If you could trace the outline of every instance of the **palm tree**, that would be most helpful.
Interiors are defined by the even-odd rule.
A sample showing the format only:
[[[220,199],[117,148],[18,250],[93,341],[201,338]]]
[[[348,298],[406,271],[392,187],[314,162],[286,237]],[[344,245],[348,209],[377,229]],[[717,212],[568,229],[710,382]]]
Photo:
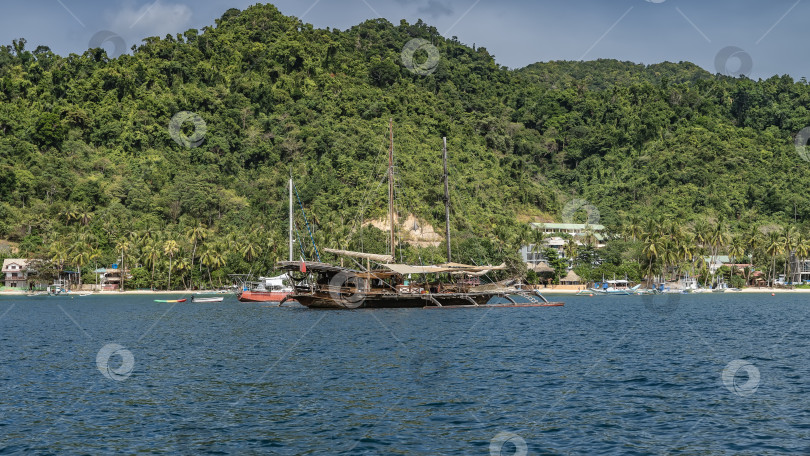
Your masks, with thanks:
[[[278,260],[278,245],[284,245],[284,241],[278,239],[278,234],[274,232],[269,232],[265,231],[259,238],[260,245],[259,249],[262,255],[265,266],[272,268]],[[338,232],[343,233],[349,233],[342,227],[337,229]],[[344,237],[338,242],[343,242]]]
[[[762,244],[762,240],[763,234],[759,227],[755,226],[752,226],[749,232],[746,234],[745,239],[746,245],[749,251],[752,252],[758,249]]]
[[[708,268],[706,260],[703,255],[695,255],[693,258],[693,271],[696,278],[702,275],[707,278],[708,274]],[[703,285],[706,286],[705,279]]]
[[[722,217],[710,231],[709,234],[708,242],[712,250],[712,261],[715,262],[720,251],[728,244],[730,236],[727,229],[726,224]]]
[[[82,267],[99,256],[99,252],[88,244],[80,241],[76,241],[71,248],[72,254],[72,261],[78,266],[78,286],[81,291],[82,285]]]
[[[570,234],[564,233],[561,237],[565,240],[565,244],[563,248],[564,253],[569,264],[569,266],[572,266],[576,256],[577,250],[577,242]]]
[[[63,209],[60,213],[60,215],[64,216],[67,224],[72,220],[77,217],[78,212],[79,212],[75,205],[76,204],[70,204]]]
[[[784,244],[784,251],[788,256],[785,262],[784,272],[787,278],[790,276],[790,271],[791,267],[789,259],[790,255],[794,251],[796,238],[798,236],[798,232],[794,226],[788,225],[783,228],[782,233],[782,237]]]
[[[703,219],[699,219],[694,225],[693,229],[694,231],[695,239],[703,248],[708,244],[710,236],[710,229],[707,223]]]
[[[763,241],[763,233],[759,226],[752,226],[749,231],[745,235],[744,239],[750,256],[752,259],[754,254],[762,245]],[[751,272],[753,265],[748,268],[748,273],[746,277],[746,283],[749,283],[750,279]]]
[[[531,225],[527,223],[521,225],[518,229],[517,238],[516,240],[518,245],[518,249],[522,248],[522,246],[527,245],[533,236],[533,231]]]
[[[685,231],[682,237],[677,240],[678,245],[677,247],[679,259],[682,260],[684,265],[692,265],[692,261],[694,257],[695,240],[693,235],[687,231]],[[694,272],[693,270],[690,272]]]
[[[797,237],[796,244],[796,255],[799,260],[800,268],[798,272],[801,281],[801,272],[804,272],[804,264],[807,257],[810,256],[810,239],[801,234]]]
[[[669,265],[675,266],[679,262],[678,247],[676,241],[671,238],[666,238],[659,244],[659,256],[662,261],[665,275]]]
[[[227,262],[226,256],[224,252],[226,251],[221,248],[217,248],[212,256],[212,265],[214,268],[216,270],[226,266]],[[219,286],[222,287],[221,277],[219,277]]]
[[[536,261],[538,254],[542,253],[544,247],[544,243],[546,235],[542,230],[536,229],[532,234],[532,240],[531,251],[534,255]]]
[[[177,261],[174,266],[177,271],[181,274],[181,279],[183,283],[184,288],[188,289],[190,287],[186,283],[185,279],[185,275],[191,268],[188,258],[183,257],[179,257]]]
[[[499,224],[494,227],[493,232],[495,237],[494,241],[498,248],[501,253],[506,249],[512,250],[510,249],[513,244],[512,240],[514,239],[509,229],[504,225]]]
[[[171,275],[173,263],[173,258],[175,254],[179,251],[179,246],[177,242],[172,239],[168,239],[163,245],[163,253],[169,256],[169,264],[168,277],[167,290],[171,289]]]
[[[641,235],[642,238],[647,237],[654,236],[660,238],[663,234],[662,226],[664,225],[664,220],[660,217],[650,217],[645,220]]]
[[[150,286],[154,291],[154,281],[155,267],[157,262],[160,257],[160,250],[159,245],[157,241],[151,242],[146,242],[142,250],[143,255],[142,260],[147,265],[151,266],[151,275]]]
[[[732,259],[732,264],[737,264],[740,257],[744,256],[745,252],[745,241],[743,237],[739,235],[733,237],[728,248],[728,252]],[[732,277],[734,274],[734,270],[732,266]]]
[[[132,249],[133,245],[132,241],[123,235],[117,242],[115,247],[116,251],[121,252],[121,274],[120,291],[123,292],[124,291],[126,271],[125,265],[126,253]]]
[[[777,231],[773,231],[767,234],[767,239],[765,243],[765,250],[768,255],[771,256],[772,263],[771,272],[771,286],[773,286],[775,279],[775,264],[776,256],[784,252],[785,242]]]
[[[257,254],[257,246],[252,239],[248,238],[243,241],[241,248],[241,252],[245,260],[249,263],[253,261]]]
[[[213,289],[211,270],[212,266],[215,269],[225,266],[226,263],[225,258],[218,246],[214,245],[215,246],[206,246],[201,255],[200,260],[202,265],[206,266],[209,278],[209,284]]]
[[[209,278],[209,287],[212,287],[211,273],[210,271],[211,265],[215,262],[214,257],[214,253],[213,249],[206,245],[204,245],[200,255],[200,267],[205,266],[207,270]]]
[[[582,237],[582,242],[589,247],[592,247],[599,242],[598,241],[594,228],[590,224],[586,224],[581,235]]]
[[[642,238],[643,246],[642,252],[649,261],[648,268],[647,281],[651,280],[653,270],[653,266],[659,255],[661,238],[656,233],[649,234],[645,233],[643,240]]]
[[[642,222],[640,217],[636,215],[631,215],[628,217],[623,231],[626,238],[628,236],[634,241],[642,236]]]
[[[203,224],[198,222],[196,225],[186,230],[185,236],[192,245],[191,260],[190,269],[193,269],[197,248],[200,242],[206,239],[209,235],[207,228]],[[190,287],[193,288],[193,282]]]
[[[68,261],[69,250],[62,242],[58,241],[50,245],[49,250],[50,261],[56,264],[59,272],[62,272],[64,268],[64,264]]]
[[[74,217],[81,222],[82,226],[87,226],[94,215],[88,207],[82,206],[74,215]]]

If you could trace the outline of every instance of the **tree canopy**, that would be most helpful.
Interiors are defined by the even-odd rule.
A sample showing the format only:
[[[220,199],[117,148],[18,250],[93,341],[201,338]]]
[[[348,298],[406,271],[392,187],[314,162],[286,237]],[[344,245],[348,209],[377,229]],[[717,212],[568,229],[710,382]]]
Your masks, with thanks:
[[[348,30],[318,29],[265,4],[243,10],[230,9],[212,26],[144,40],[131,54],[111,59],[102,48],[62,57],[43,47],[28,51],[22,38],[0,50],[0,235],[42,256],[53,246],[85,236],[98,251],[97,261],[109,263],[123,255],[115,246],[123,239],[134,239],[139,264],[155,266],[143,251],[149,243],[155,256],[165,256],[165,243],[182,238],[169,269],[190,258],[189,267],[242,272],[258,261],[265,270],[274,259],[286,257],[286,180],[291,171],[315,241],[332,247],[384,247],[384,236],[362,226],[364,221],[385,216],[387,192],[383,184],[388,121],[394,119],[398,211],[435,225],[443,223],[441,150],[442,136],[448,136],[453,232],[461,252],[500,252],[522,240],[522,221],[560,219],[565,203],[582,198],[599,209],[602,222],[617,231],[626,214],[691,220],[722,217],[739,230],[767,222],[805,222],[810,216],[808,165],[792,145],[795,135],[810,123],[808,83],[782,75],[759,81],[711,74],[688,62],[645,65],[610,60],[536,63],[515,71],[498,65],[484,47],[471,48],[425,24],[369,20]],[[428,74],[407,68],[400,57],[405,44],[418,37],[437,49],[439,60]],[[205,124],[205,134],[194,145],[176,138],[194,138],[197,124],[185,121],[172,130],[172,120],[180,112],[194,113]],[[213,234],[203,239],[186,233],[196,228]],[[308,232],[302,218],[298,223],[302,238]],[[162,233],[144,242],[147,233]],[[422,50],[413,59],[426,59]]]

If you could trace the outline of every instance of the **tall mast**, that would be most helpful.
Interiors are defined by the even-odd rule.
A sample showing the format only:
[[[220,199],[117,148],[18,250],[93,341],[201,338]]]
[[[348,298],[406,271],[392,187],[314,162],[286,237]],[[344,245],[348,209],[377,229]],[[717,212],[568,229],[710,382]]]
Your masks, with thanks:
[[[449,187],[449,181],[447,163],[447,154],[446,137],[443,137],[443,159],[444,181],[445,202],[446,234],[447,261],[451,263],[451,251],[450,228],[450,210]]]
[[[389,158],[388,178],[389,184],[389,208],[390,230],[390,253],[393,259],[395,256],[395,238],[394,207],[394,200],[393,202],[394,188],[393,153],[393,126],[392,119],[390,119],[389,124],[390,137]]]
[[[293,183],[292,177],[290,172],[289,185],[289,261],[293,261],[293,228]]]

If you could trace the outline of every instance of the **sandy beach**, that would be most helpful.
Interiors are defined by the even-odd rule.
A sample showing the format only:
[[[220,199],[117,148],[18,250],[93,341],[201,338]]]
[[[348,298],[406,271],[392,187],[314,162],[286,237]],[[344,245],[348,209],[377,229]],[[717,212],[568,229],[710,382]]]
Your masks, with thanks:
[[[92,295],[164,295],[168,294],[181,295],[217,294],[220,295],[225,294],[233,294],[233,292],[223,292],[199,290],[172,290],[168,291],[164,290],[136,290],[114,291],[80,291],[71,291],[67,294],[76,295],[88,293]],[[32,293],[28,291],[6,290],[0,291],[0,296],[25,296]]]
[[[124,291],[72,291],[68,294],[76,295],[89,293],[93,295],[165,295],[169,294],[176,295],[184,295],[215,294],[219,295],[230,294],[234,294],[234,292],[201,291],[195,290],[157,290],[153,291],[147,290],[128,290]],[[785,293],[810,293],[810,289],[769,288],[761,287],[750,287],[735,291],[728,290],[724,293],[755,293],[768,294],[772,293],[776,294]],[[547,288],[539,288],[536,290],[545,295],[574,295],[580,292],[581,288],[576,289],[572,288],[554,287]],[[31,292],[27,291],[7,290],[1,290],[0,296],[25,296]],[[699,294],[708,294],[708,292],[704,292]]]
[[[768,294],[772,293],[776,294],[785,293],[810,293],[810,289],[800,289],[778,288],[755,287],[743,288],[739,291],[725,291],[725,293],[755,293]],[[555,288],[539,288],[536,290],[545,295],[567,295],[576,294],[580,291],[575,289]],[[704,292],[702,293],[694,293],[697,294],[712,294],[708,292]]]

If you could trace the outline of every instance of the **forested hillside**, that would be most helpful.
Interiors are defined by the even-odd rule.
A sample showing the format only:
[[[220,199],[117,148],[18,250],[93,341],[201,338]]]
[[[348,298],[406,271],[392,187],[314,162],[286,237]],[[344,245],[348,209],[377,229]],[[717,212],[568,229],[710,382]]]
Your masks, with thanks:
[[[0,236],[20,243],[22,254],[50,259],[60,267],[111,263],[123,255],[142,268],[140,285],[156,280],[154,272],[178,267],[173,286],[183,285],[202,266],[219,278],[230,272],[266,271],[276,259],[286,257],[286,178],[292,173],[314,237],[319,246],[385,251],[384,236],[374,228],[359,229],[363,221],[385,216],[387,190],[384,184],[389,119],[393,119],[397,175],[397,210],[438,226],[443,223],[441,137],[448,136],[455,246],[462,260],[495,261],[527,237],[523,221],[559,219],[566,202],[583,198],[599,209],[601,221],[617,231],[628,216],[662,216],[683,221],[723,218],[740,231],[764,223],[810,219],[808,164],[793,147],[793,137],[810,123],[808,84],[785,76],[758,82],[712,75],[689,63],[645,65],[614,61],[537,63],[516,71],[499,66],[485,48],[471,48],[423,23],[368,21],[345,31],[316,29],[265,4],[242,11],[228,10],[214,26],[162,38],[149,37],[130,55],[110,59],[101,48],[62,58],[42,47],[30,51],[22,38],[0,50]],[[412,71],[401,62],[402,49],[413,37],[428,40],[440,53],[433,72]],[[169,124],[177,112],[194,112],[206,125],[199,145],[172,140]],[[408,250],[410,261],[440,259],[442,249]],[[308,237],[306,223],[299,214],[300,237]],[[181,130],[194,138],[194,125],[186,122]]]

